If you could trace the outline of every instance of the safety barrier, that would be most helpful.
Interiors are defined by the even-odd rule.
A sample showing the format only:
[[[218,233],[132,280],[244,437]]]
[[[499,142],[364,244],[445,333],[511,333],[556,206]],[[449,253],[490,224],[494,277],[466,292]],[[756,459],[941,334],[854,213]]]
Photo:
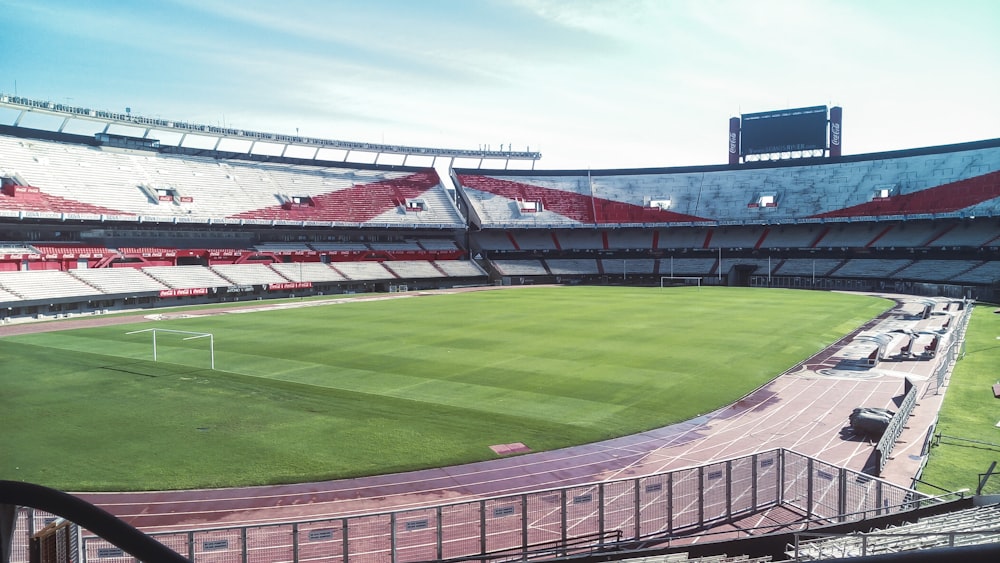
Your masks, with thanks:
[[[236,562],[309,561],[339,563],[403,563],[482,556],[502,552],[510,559],[526,560],[534,545],[564,546],[555,550],[601,549],[612,535],[624,541],[681,538],[775,508],[785,508],[812,522],[847,522],[903,511],[932,497],[865,474],[784,449],[773,450],[654,475],[392,512],[274,524],[218,528],[152,534],[154,538],[192,561],[231,561]],[[82,532],[80,562],[123,563],[133,560],[104,540]],[[26,529],[39,515],[22,511],[19,529]],[[774,526],[785,531],[794,526],[783,522]],[[579,538],[594,537],[589,545],[580,545]],[[753,534],[768,533],[767,529],[755,528]],[[14,555],[12,563],[28,560]]]

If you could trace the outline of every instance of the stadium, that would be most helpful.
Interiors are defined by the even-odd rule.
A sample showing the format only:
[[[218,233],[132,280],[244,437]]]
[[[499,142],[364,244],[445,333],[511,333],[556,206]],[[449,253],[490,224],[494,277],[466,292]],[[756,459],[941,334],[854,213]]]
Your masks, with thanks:
[[[499,433],[489,454],[436,466],[435,460],[306,482],[274,475],[216,486],[99,486],[69,497],[20,485],[21,475],[5,474],[4,562],[166,560],[153,549],[165,546],[188,561],[365,561],[395,563],[465,560],[813,560],[894,554],[895,559],[995,556],[1000,516],[995,497],[983,495],[992,467],[976,492],[919,488],[944,394],[966,350],[966,328],[989,332],[997,323],[984,311],[1000,297],[1000,139],[859,155],[841,154],[841,108],[821,106],[748,114],[730,120],[726,165],[614,170],[535,170],[540,153],[383,145],[293,136],[153,118],[4,95],[0,104],[18,117],[0,128],[0,342],[25,347],[43,344],[50,360],[86,365],[85,354],[109,349],[129,362],[112,368],[138,377],[191,378],[235,368],[228,317],[261,324],[260,348],[288,327],[303,326],[297,339],[334,329],[307,320],[316,311],[360,311],[347,325],[380,315],[389,343],[429,336],[420,322],[458,301],[467,315],[482,315],[473,298],[519,300],[537,312],[530,337],[510,345],[520,351],[569,315],[544,303],[622,299],[599,317],[576,319],[583,327],[608,322],[630,298],[646,310],[684,305],[663,300],[728,303],[713,330],[733,330],[723,347],[753,352],[736,360],[750,374],[749,357],[779,357],[762,378],[731,386],[732,399],[678,419],[624,428],[610,435],[546,444],[547,426],[524,443]],[[805,299],[846,294],[874,299],[832,322],[838,330],[808,334],[802,318],[787,316],[788,332],[766,343],[760,323],[740,333],[739,310],[758,317],[811,307]],[[852,433],[846,421],[854,406],[892,409],[880,440]],[[461,326],[485,369],[493,368],[489,333]],[[81,498],[147,534],[138,540],[75,503]],[[610,353],[583,354],[593,340],[577,344],[557,370]],[[47,130],[22,127],[24,115],[52,116],[60,126]],[[407,347],[392,359],[399,363],[444,362]],[[65,132],[71,121],[92,125],[93,135]],[[689,346],[709,357],[716,353],[707,337]],[[499,339],[505,304],[489,324]],[[514,406],[510,424],[528,426]],[[507,170],[510,162],[530,162],[531,169]],[[391,333],[392,322],[418,329]],[[347,341],[351,328],[326,337]],[[545,351],[522,355],[540,364]],[[428,394],[449,395],[458,385]],[[651,323],[647,334],[669,328]],[[848,310],[848,300],[828,306]]]

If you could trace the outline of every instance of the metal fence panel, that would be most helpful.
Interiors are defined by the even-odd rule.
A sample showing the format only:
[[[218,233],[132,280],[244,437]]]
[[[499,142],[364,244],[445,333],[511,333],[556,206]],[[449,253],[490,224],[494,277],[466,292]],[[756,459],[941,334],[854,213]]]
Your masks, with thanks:
[[[840,471],[838,467],[830,464],[813,460],[811,478],[811,484],[813,488],[811,496],[813,500],[812,511],[812,516],[816,518],[834,518],[841,514],[840,508]]]
[[[550,491],[548,492],[534,493],[526,495],[528,522],[528,544],[531,545],[562,540],[562,497],[559,491]]]
[[[672,473],[647,476],[637,480],[639,504],[638,536],[644,537],[656,534],[672,532],[672,516],[673,508],[671,504]]]
[[[15,517],[15,522],[11,544],[11,555],[10,559],[12,562],[23,561],[27,562],[29,557],[28,548],[29,539],[34,533],[36,529],[31,526],[34,510],[30,508],[21,508],[17,510]]]
[[[756,510],[757,490],[754,468],[755,458],[751,456],[733,460],[730,465],[730,516],[751,513]]]
[[[780,452],[776,450],[762,452],[751,456],[751,462],[756,475],[754,490],[750,492],[755,496],[755,510],[780,504],[781,500],[781,491],[782,473]]]
[[[245,545],[243,535],[246,528],[237,528],[233,529],[226,529],[203,531],[197,531],[193,533],[193,547],[194,559],[200,563],[242,563],[244,559],[243,552]]]
[[[486,551],[491,552],[521,549],[524,542],[524,497],[519,496],[488,500],[484,502],[484,518],[486,534]]]
[[[634,538],[637,534],[636,525],[636,488],[640,480],[609,482],[604,485],[604,530],[608,532],[617,530],[621,532],[623,539]]]
[[[349,559],[349,563],[391,563],[391,545],[393,533],[392,523],[393,515],[389,514],[373,515],[348,518],[348,536],[347,540]]]
[[[879,482],[878,490],[881,498],[885,513],[898,511],[898,509],[892,508],[908,504],[914,500],[914,496],[913,492],[884,482]]]
[[[701,483],[702,523],[725,520],[729,517],[730,498],[729,467],[729,462],[721,462],[704,466],[701,472]]]
[[[438,543],[439,527],[438,512],[436,508],[429,508],[425,509],[413,510],[398,514],[395,521],[394,545],[396,562],[429,561],[438,559]]]
[[[344,519],[333,519],[296,524],[295,541],[298,562],[328,563],[343,563],[344,559]]]
[[[289,524],[249,528],[246,537],[246,563],[269,563],[287,561],[292,555],[294,551],[294,543],[293,526]]]
[[[137,560],[123,552],[124,551],[101,538],[95,537],[88,537],[83,540],[82,559],[89,563],[132,563]],[[186,556],[188,552],[185,551],[180,553]],[[19,560],[11,558],[12,563]],[[23,561],[28,562],[27,556]]]
[[[672,496],[671,501],[673,509],[670,525],[671,530],[677,530],[687,528],[698,527],[702,524],[701,483],[701,473],[700,468],[676,470],[672,474]]]
[[[410,563],[444,558],[473,557],[488,552],[505,552],[505,559],[520,559],[536,545],[559,552],[563,541],[621,530],[623,539],[690,533],[712,523],[753,513],[772,506],[784,506],[815,518],[857,519],[906,510],[927,496],[866,475],[787,450],[770,450],[753,455],[657,475],[398,512],[290,523],[153,534],[157,540],[198,563],[285,563],[293,561],[325,563]],[[39,510],[18,510],[12,563],[26,563],[29,532],[39,530],[56,518]],[[104,540],[85,532],[82,536],[85,563],[131,563],[135,560]]]
[[[807,457],[785,450],[781,464],[783,484],[781,492],[782,502],[803,512],[808,514],[809,508],[809,482],[810,478],[808,461]]]
[[[191,539],[192,534],[185,532],[178,532],[176,533],[162,534],[154,536],[157,541],[170,548],[179,554],[187,556],[191,553],[193,546]]]
[[[569,538],[573,538],[600,532],[601,492],[596,484],[569,488],[566,492],[565,535]]]
[[[852,471],[846,471],[844,480],[845,496],[843,505],[846,514],[858,514],[850,519],[860,519],[874,517],[879,514],[881,507],[875,491],[878,482],[870,476]]]
[[[480,503],[476,502],[442,507],[441,519],[442,551],[444,558],[452,558],[481,553]],[[353,560],[347,563],[354,563]]]

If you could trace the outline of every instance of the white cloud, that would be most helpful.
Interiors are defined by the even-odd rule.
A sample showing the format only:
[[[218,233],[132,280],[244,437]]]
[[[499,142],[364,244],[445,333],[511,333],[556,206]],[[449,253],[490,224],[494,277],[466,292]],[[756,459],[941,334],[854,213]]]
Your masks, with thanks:
[[[40,97],[72,96],[88,106],[112,109],[129,104],[138,113],[247,128],[355,140],[467,148],[504,143],[544,151],[543,167],[618,167],[717,163],[725,161],[727,118],[738,113],[828,103],[845,107],[845,151],[882,150],[998,136],[1000,118],[994,106],[1000,90],[1000,42],[995,41],[998,9],[991,2],[937,2],[783,1],[537,0],[421,3],[403,2],[228,2],[181,0],[168,4],[134,4],[123,10],[98,10],[71,2],[56,5],[0,0],[16,23],[18,38],[46,37],[20,52],[10,75],[24,84],[45,84]]]

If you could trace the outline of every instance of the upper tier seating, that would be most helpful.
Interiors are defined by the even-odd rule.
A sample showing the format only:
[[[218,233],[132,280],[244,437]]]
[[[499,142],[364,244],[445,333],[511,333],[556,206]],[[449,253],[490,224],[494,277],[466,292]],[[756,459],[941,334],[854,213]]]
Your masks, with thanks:
[[[514,242],[507,232],[497,231],[483,231],[472,234],[473,245],[484,249],[493,250],[517,250]]]
[[[648,231],[628,230],[612,230],[607,233],[608,249],[653,249],[653,233]]]
[[[878,241],[884,233],[891,229],[891,225],[880,223],[867,223],[865,224],[841,224],[832,226],[826,230],[822,237],[817,240],[815,246],[821,248],[856,247],[882,246]]]
[[[310,246],[314,249],[321,252],[348,252],[367,251],[371,250],[370,246],[366,243],[354,242],[332,243],[311,243]]]
[[[805,225],[779,225],[768,228],[761,244],[762,248],[808,248],[813,247],[813,243],[829,228],[825,225],[807,224]]]
[[[372,242],[370,245],[373,250],[388,251],[422,251],[423,249],[416,240],[408,240],[407,241],[391,242]]]
[[[19,254],[23,255],[26,254],[38,254],[38,251],[34,247],[19,243],[0,243],[0,255]]]
[[[324,224],[422,226],[461,228],[465,223],[433,168],[416,171],[371,170],[249,162],[151,153],[122,153],[76,144],[0,136],[0,169],[10,176],[17,174],[41,193],[0,195],[0,215],[47,213],[55,218],[64,213],[83,218],[109,218],[164,222],[205,223],[212,221],[297,224],[308,223]],[[407,210],[407,202],[416,199],[422,202],[419,211]]]
[[[952,228],[942,227],[943,232],[937,238],[932,241],[931,245],[938,247],[964,246],[991,247],[1000,247],[1000,224],[994,219],[967,220]]]
[[[511,235],[515,240],[519,249],[524,250],[557,250],[556,239],[553,232],[549,231],[520,231]]]
[[[711,236],[712,230],[707,228],[674,228],[672,229],[662,229],[658,231],[658,240],[657,248],[665,249],[674,248],[678,249],[689,248],[711,248]]]
[[[105,247],[95,246],[76,245],[54,244],[41,244],[37,243],[32,245],[39,252],[43,254],[90,254],[95,255],[116,254],[116,252]]]
[[[254,249],[263,252],[284,253],[307,252],[313,252],[313,249],[308,246],[304,243],[292,242],[267,242],[254,245]]]
[[[440,239],[419,239],[417,242],[421,248],[432,251],[439,250],[460,250],[455,241]]]
[[[896,156],[865,159],[861,156],[836,162],[790,165],[786,163],[734,170],[718,167],[678,171],[568,171],[564,174],[540,174],[532,172],[457,170],[456,175],[480,224],[485,227],[679,223],[715,222],[742,224],[790,223],[799,220],[847,220],[855,218],[952,216],[1000,216],[1000,147],[982,143],[929,154],[902,151]],[[540,202],[541,210],[525,210],[525,202]]]
[[[586,230],[574,230],[570,231],[561,231],[555,234],[562,248],[580,250],[599,250],[604,248],[604,244],[601,232]]]

